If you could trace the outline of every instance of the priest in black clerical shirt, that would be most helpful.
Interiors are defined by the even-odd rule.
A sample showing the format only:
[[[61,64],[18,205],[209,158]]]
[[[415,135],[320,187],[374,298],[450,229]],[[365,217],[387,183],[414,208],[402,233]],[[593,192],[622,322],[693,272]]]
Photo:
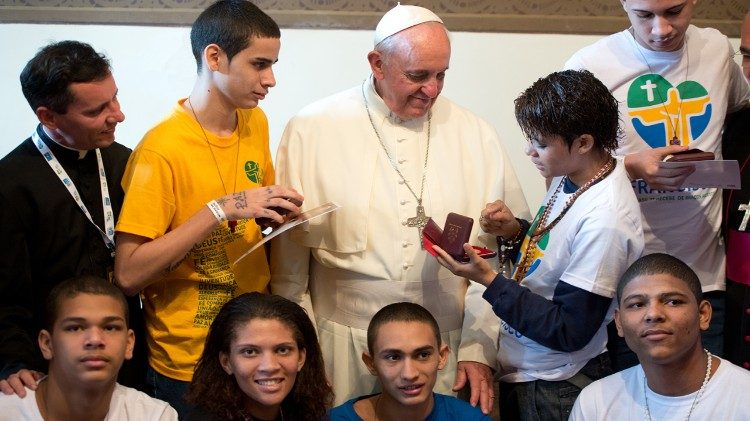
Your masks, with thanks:
[[[130,152],[128,148],[114,142],[115,126],[124,120],[117,98],[117,89],[108,60],[89,45],[73,41],[64,41],[45,46],[27,63],[20,76],[23,92],[40,123],[22,143],[0,161],[0,294],[0,391],[25,395],[24,386],[35,389],[37,381],[47,370],[37,345],[37,336],[43,324],[46,297],[53,286],[73,276],[87,274],[111,279],[114,259],[114,227],[124,196],[120,183]],[[120,383],[141,388],[145,374],[145,348],[141,348],[121,372]],[[136,296],[130,303],[131,324],[140,340],[138,329],[143,332],[141,310]]]

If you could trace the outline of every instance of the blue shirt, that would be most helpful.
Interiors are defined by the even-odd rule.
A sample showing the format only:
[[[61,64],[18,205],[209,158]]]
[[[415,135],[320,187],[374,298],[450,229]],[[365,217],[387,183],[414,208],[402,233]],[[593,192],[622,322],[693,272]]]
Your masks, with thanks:
[[[425,418],[425,421],[444,421],[459,420],[463,421],[480,420],[492,420],[489,416],[483,414],[478,407],[473,407],[468,403],[450,396],[433,393],[434,403],[433,409],[429,415]],[[354,405],[357,401],[368,398],[375,395],[368,395],[352,399],[337,407],[330,410],[330,420],[351,421],[363,421],[356,413],[354,409]]]

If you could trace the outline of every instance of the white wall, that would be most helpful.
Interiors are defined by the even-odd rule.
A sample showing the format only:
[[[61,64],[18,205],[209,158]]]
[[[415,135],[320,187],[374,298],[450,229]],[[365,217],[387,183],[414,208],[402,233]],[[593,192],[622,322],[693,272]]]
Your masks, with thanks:
[[[4,134],[0,139],[0,157],[4,155],[30,134],[37,121],[22,95],[18,78],[22,68],[40,47],[52,41],[74,39],[90,43],[110,58],[119,90],[119,97],[126,120],[117,128],[117,141],[133,148],[144,132],[163,117],[179,97],[187,96],[193,84],[195,67],[189,44],[189,28],[81,25],[1,24],[0,29],[0,129]],[[544,181],[523,153],[524,140],[513,116],[513,99],[536,79],[561,68],[565,60],[578,49],[597,40],[598,36],[490,33],[459,33],[452,34],[452,59],[443,94],[489,121],[498,130],[522,184],[531,208],[536,208],[544,193]],[[275,67],[277,85],[261,105],[269,118],[272,152],[276,148],[286,122],[303,106],[322,97],[360,83],[369,73],[365,56],[372,46],[372,31],[284,29],[282,33],[282,45],[279,62]]]

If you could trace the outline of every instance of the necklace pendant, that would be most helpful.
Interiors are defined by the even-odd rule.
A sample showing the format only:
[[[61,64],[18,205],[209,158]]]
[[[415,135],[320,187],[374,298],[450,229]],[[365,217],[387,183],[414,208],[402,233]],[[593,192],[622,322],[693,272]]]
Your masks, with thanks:
[[[424,248],[424,243],[422,240],[423,234],[423,230],[426,225],[429,218],[425,213],[424,208],[420,203],[416,208],[416,216],[411,218],[407,218],[407,226],[412,227],[416,227],[418,230],[419,238],[419,242],[423,250]]]
[[[237,222],[236,220],[229,220],[228,222],[228,226],[231,233],[234,234],[236,230]]]
[[[669,145],[680,145],[681,143],[677,136],[676,135],[669,141]]]

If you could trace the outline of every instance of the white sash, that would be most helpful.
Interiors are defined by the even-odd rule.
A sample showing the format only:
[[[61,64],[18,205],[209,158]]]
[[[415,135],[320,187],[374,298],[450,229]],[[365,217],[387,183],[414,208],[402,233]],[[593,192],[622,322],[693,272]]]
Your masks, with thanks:
[[[115,253],[114,236],[114,217],[104,168],[100,150],[95,148],[97,161],[101,192],[104,217],[105,230],[102,230],[93,220],[90,213],[83,202],[77,189],[65,170],[35,129],[32,135],[32,139],[37,148],[73,198],[75,202],[91,223],[100,233],[105,244],[113,258]]]

